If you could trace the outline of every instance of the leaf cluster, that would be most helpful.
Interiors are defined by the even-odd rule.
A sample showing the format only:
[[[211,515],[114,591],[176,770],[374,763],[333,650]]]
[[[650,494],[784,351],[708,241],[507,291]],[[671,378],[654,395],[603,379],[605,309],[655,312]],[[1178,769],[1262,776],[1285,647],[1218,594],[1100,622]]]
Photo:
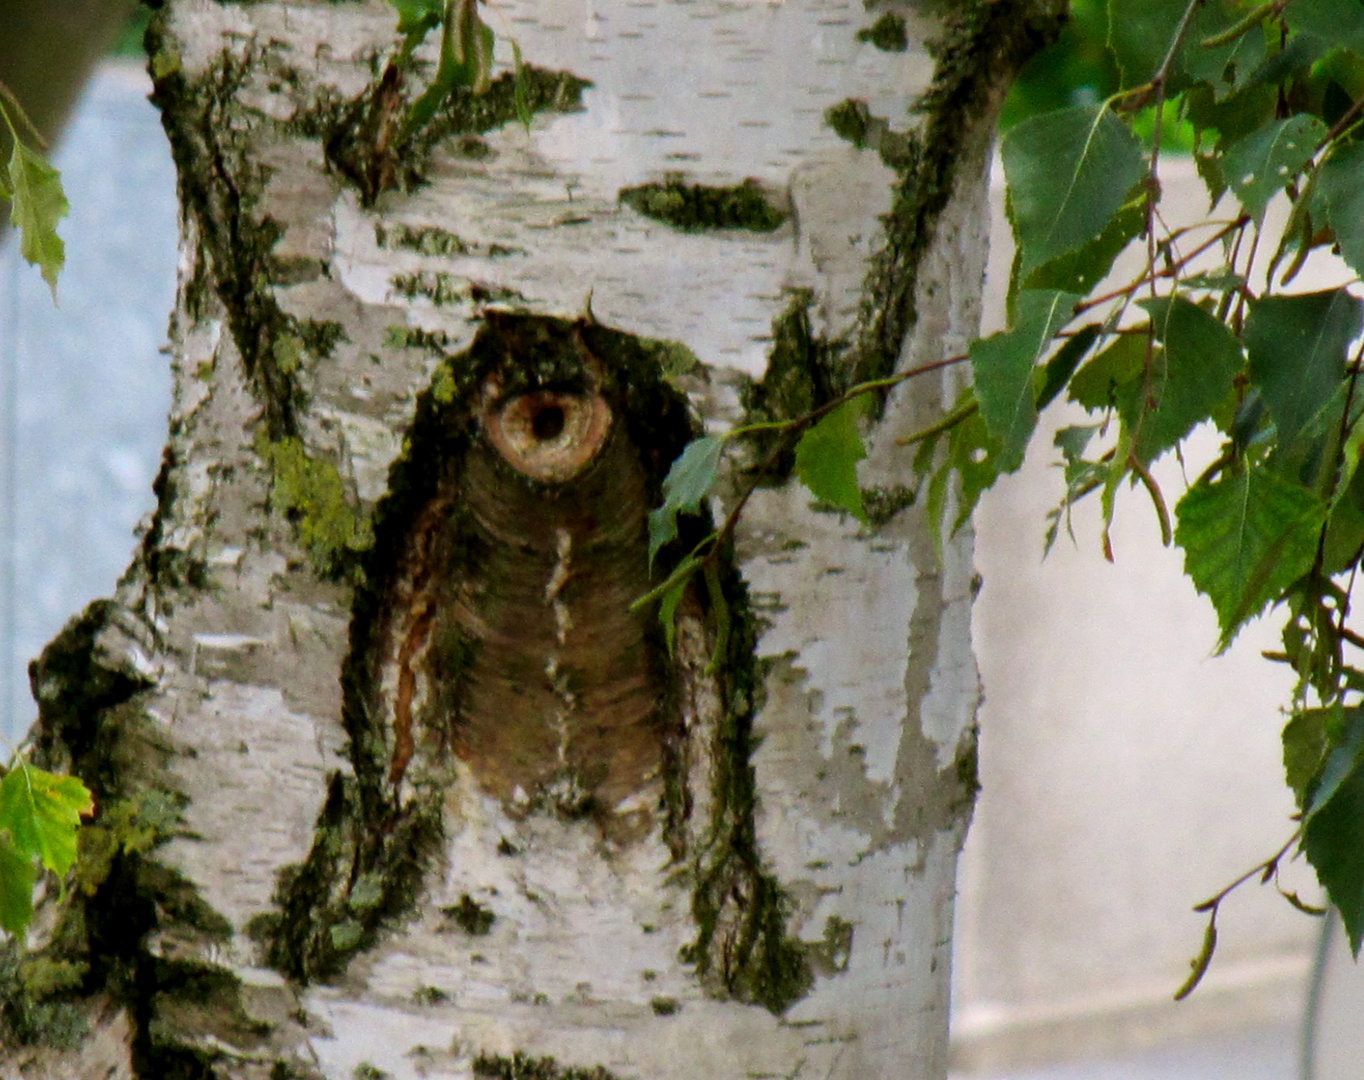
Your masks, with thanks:
[[[1364,549],[1364,385],[1359,385],[1364,310],[1364,5],[1358,0],[1106,0],[1079,4],[1069,44],[1077,86],[1052,86],[1052,105],[1016,121],[1002,141],[1007,213],[1015,241],[1006,330],[973,342],[967,354],[859,387],[806,416],[698,439],[677,461],[651,524],[651,553],[673,540],[677,515],[696,511],[718,480],[727,444],[760,428],[777,430],[779,452],[795,447],[796,475],[818,501],[866,522],[855,466],[863,455],[859,405],[870,392],[951,362],[970,362],[973,381],[944,419],[915,435],[917,480],[942,530],[956,531],[997,478],[1020,468],[1045,408],[1062,401],[1091,415],[1056,434],[1066,492],[1052,515],[1045,543],[1052,544],[1076,500],[1099,494],[1105,554],[1113,558],[1109,529],[1119,492],[1138,487],[1150,500],[1165,540],[1184,549],[1185,572],[1216,610],[1224,650],[1247,622],[1272,608],[1284,613],[1283,651],[1272,658],[1291,665],[1299,679],[1284,740],[1288,777],[1302,811],[1292,842],[1247,876],[1276,881],[1280,861],[1295,843],[1340,909],[1356,954],[1364,937],[1364,674],[1358,655],[1364,639],[1348,627],[1351,591]],[[1173,133],[1190,149],[1210,197],[1207,218],[1191,227],[1171,228],[1162,213],[1159,161]],[[1222,434],[1221,452],[1170,506],[1150,467],[1209,426]],[[668,630],[682,590],[731,531],[752,487],[740,493],[719,529],[679,561],[667,581],[639,603],[657,600]],[[1320,250],[1337,254],[1353,277],[1336,288],[1307,292],[1294,284],[1307,258]],[[1215,916],[1223,893],[1205,903],[1210,928],[1186,993],[1205,970],[1216,940]],[[1114,270],[1120,255],[1131,250],[1139,269],[1125,277]],[[1287,205],[1286,225],[1267,211],[1278,200]]]
[[[1017,247],[1009,289],[1009,328],[970,346],[973,382],[947,425],[926,439],[919,460],[940,488],[951,475],[961,486],[962,519],[995,477],[1019,468],[1045,405],[1063,396],[1095,420],[1057,433],[1067,492],[1052,516],[1049,545],[1076,500],[1097,491],[1102,502],[1105,554],[1116,495],[1126,486],[1139,485],[1151,500],[1165,538],[1184,550],[1186,574],[1216,609],[1224,650],[1246,623],[1273,606],[1285,615],[1282,660],[1300,677],[1284,739],[1288,777],[1302,812],[1289,847],[1247,876],[1276,881],[1280,859],[1295,842],[1340,910],[1356,954],[1364,934],[1364,680],[1356,650],[1364,643],[1347,625],[1351,589],[1364,547],[1364,478],[1359,476],[1364,388],[1359,385],[1364,308],[1359,287],[1364,270],[1364,140],[1364,6],[1354,0],[1299,0],[1254,4],[1223,0],[1106,0],[1102,49],[1089,41],[1088,86],[1107,81],[1106,100],[1061,105],[1017,122],[1002,141],[1007,210]],[[1209,196],[1209,217],[1191,228],[1169,228],[1161,212],[1159,170],[1163,131],[1176,124],[1189,139]],[[1221,452],[1170,508],[1149,466],[1209,425],[1223,434]],[[1328,291],[1302,291],[1293,284],[1308,257],[1321,249],[1338,254],[1354,278]],[[1215,917],[1223,892],[1202,906],[1210,925],[1185,994],[1205,971],[1216,940]],[[1130,247],[1141,253],[1139,272],[1125,280],[1113,272],[1116,259]],[[1276,199],[1287,204],[1287,224],[1271,228],[1268,210]]]

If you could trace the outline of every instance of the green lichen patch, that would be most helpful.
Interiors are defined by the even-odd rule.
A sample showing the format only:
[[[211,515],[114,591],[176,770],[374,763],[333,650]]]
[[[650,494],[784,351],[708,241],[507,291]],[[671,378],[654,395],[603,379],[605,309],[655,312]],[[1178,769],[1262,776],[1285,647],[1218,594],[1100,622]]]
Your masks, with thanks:
[[[389,349],[416,348],[437,355],[443,355],[450,345],[450,336],[443,330],[430,330],[402,325],[386,326],[384,344]]]
[[[908,48],[908,40],[906,24],[902,16],[893,12],[886,12],[870,27],[859,30],[856,35],[857,40],[870,43],[880,50],[891,52],[905,52]]]
[[[319,320],[308,319],[295,321],[293,331],[301,342],[303,348],[315,358],[324,360],[330,358],[338,344],[350,340],[342,325],[335,320]]]
[[[725,710],[713,755],[712,798],[716,807],[710,832],[695,860],[692,911],[698,938],[683,949],[683,962],[694,964],[698,978],[712,995],[759,1004],[779,1015],[808,993],[815,980],[806,947],[788,928],[790,902],[773,874],[764,866],[754,824],[757,787],[751,757],[754,745],[753,720],[761,703],[762,674],[756,658],[757,627],[743,578],[729,556],[721,564],[720,585],[729,607],[730,631],[720,669],[726,673],[723,689]]]
[[[268,257],[267,270],[272,284],[286,287],[315,281],[323,277],[327,269],[326,264],[322,259],[308,256],[282,256],[273,254]]]
[[[773,232],[786,220],[788,214],[774,205],[757,180],[749,179],[738,185],[725,187],[686,183],[681,174],[670,174],[663,181],[625,188],[619,192],[619,201],[643,215],[663,222],[677,229],[690,232],[736,229],[758,232]]]
[[[414,906],[442,835],[439,797],[416,800],[404,809],[393,811],[379,804],[369,812],[391,814],[383,827],[367,824],[366,805],[354,780],[335,776],[316,828],[313,846],[305,863],[282,870],[276,891],[277,910],[252,919],[246,933],[264,946],[268,964],[301,983],[339,976],[354,953],[374,945],[380,934]],[[363,867],[362,877],[377,886],[376,893],[353,905],[352,871]]]
[[[522,120],[517,98],[519,81],[525,109],[531,115],[546,113],[571,113],[581,111],[583,92],[593,84],[567,71],[554,71],[523,63],[519,80],[509,71],[494,79],[481,94],[465,88],[456,89],[433,118],[427,129],[413,140],[419,146],[429,146],[454,135],[480,135]]]
[[[880,528],[896,517],[900,512],[914,505],[917,500],[917,493],[915,489],[904,485],[894,485],[886,487],[871,487],[861,489],[867,520],[872,528]]]
[[[437,226],[411,226],[403,224],[386,225],[378,222],[375,227],[376,243],[381,247],[406,249],[428,256],[460,256],[472,254],[475,248],[456,234]]]
[[[353,507],[340,473],[331,461],[308,453],[300,439],[290,437],[271,442],[261,430],[255,441],[255,450],[271,471],[270,507],[296,524],[300,541],[320,574],[335,577],[352,565],[354,555],[367,549],[374,541],[367,517]]]
[[[488,935],[496,919],[494,912],[489,908],[476,902],[467,893],[462,895],[458,904],[440,909],[442,914],[467,934],[474,936]]]
[[[555,72],[522,64],[520,79],[505,72],[479,93],[468,87],[456,87],[432,116],[415,131],[406,131],[410,95],[407,72],[390,62],[376,82],[345,107],[323,137],[326,158],[335,170],[358,188],[363,205],[370,206],[383,192],[396,189],[410,190],[424,182],[425,165],[434,148],[447,143],[464,157],[486,156],[489,148],[476,137],[520,120],[523,111],[533,114],[548,112],[567,113],[581,110],[582,92],[592,84],[567,72]]]
[[[454,303],[467,303],[480,304],[511,301],[523,299],[520,293],[512,288],[478,282],[462,276],[442,271],[420,271],[407,274],[396,274],[389,280],[395,295],[408,299],[423,298],[438,306]]]
[[[512,1055],[480,1053],[473,1062],[473,1076],[490,1080],[621,1080],[618,1076],[601,1065],[590,1066],[562,1065],[552,1057],[546,1056],[535,1057],[518,1051]]]
[[[865,101],[858,99],[848,99],[827,109],[824,118],[826,124],[839,136],[860,149],[875,149],[889,168],[904,169],[914,166],[917,144],[912,133],[895,131],[885,119],[873,115]]]
[[[33,958],[26,958],[16,942],[10,940],[0,943],[0,1047],[45,1046],[60,1049],[74,1049],[82,1042],[89,1030],[84,1010],[70,993],[79,987],[79,980],[63,985],[43,985],[40,971],[35,971]],[[46,960],[47,964],[71,963]]]
[[[74,886],[87,896],[94,896],[108,878],[117,857],[144,855],[175,832],[180,824],[184,800],[159,790],[144,790],[129,798],[112,800],[99,806],[96,818],[83,826],[78,835],[78,854],[73,874]]]
[[[823,936],[819,942],[806,944],[812,967],[820,976],[829,977],[846,971],[850,960],[854,929],[851,923],[836,916],[830,916],[826,920]]]
[[[488,244],[467,240],[448,230],[434,225],[413,226],[402,223],[388,224],[380,222],[375,225],[376,244],[384,248],[409,250],[428,257],[477,256],[495,258],[527,253],[522,249],[496,243]]]

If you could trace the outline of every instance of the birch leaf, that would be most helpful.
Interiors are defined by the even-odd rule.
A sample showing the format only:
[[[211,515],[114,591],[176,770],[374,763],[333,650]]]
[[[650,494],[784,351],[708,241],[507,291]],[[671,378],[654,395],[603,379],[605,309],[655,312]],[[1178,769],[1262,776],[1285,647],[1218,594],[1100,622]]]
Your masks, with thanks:
[[[40,266],[43,278],[48,282],[55,303],[57,277],[64,264],[64,242],[56,233],[57,222],[69,212],[69,205],[63,191],[58,171],[50,166],[41,155],[15,139],[8,168],[11,223],[21,231],[20,253],[28,263]]]
[[[1332,902],[1339,910],[1353,954],[1358,957],[1364,934],[1364,862],[1358,854],[1364,849],[1364,716],[1358,708],[1347,710],[1343,737],[1327,756],[1318,783],[1310,795],[1304,815],[1302,848]]]
[[[1287,185],[1311,158],[1317,145],[1327,132],[1324,123],[1316,117],[1300,114],[1289,118],[1267,123],[1231,145],[1226,151],[1223,169],[1232,190],[1257,223],[1262,219],[1270,199]]]
[[[682,513],[696,513],[716,478],[724,441],[723,437],[707,436],[690,442],[672,465],[663,483],[664,504],[649,513],[649,559],[651,564],[658,551],[677,536],[677,514]]]
[[[8,835],[0,831],[0,929],[16,940],[22,939],[32,918],[32,895],[35,878],[33,862],[18,851]]]
[[[513,55],[513,83],[514,105],[517,116],[527,134],[530,134],[533,114],[530,104],[526,71],[518,43],[513,38],[510,42]]]
[[[1320,38],[1331,45],[1346,48],[1364,57],[1364,6],[1357,0],[1294,0],[1293,4],[1286,5],[1281,16],[1291,29]]]
[[[860,487],[857,482],[856,464],[867,456],[858,428],[858,421],[865,409],[866,401],[863,395],[843,403],[802,434],[795,451],[795,467],[799,479],[816,498],[847,511],[863,523],[867,521]]]
[[[1281,446],[1286,448],[1295,440],[1304,427],[1335,394],[1345,374],[1346,349],[1364,322],[1364,305],[1343,288],[1316,293],[1265,297],[1252,304],[1244,329],[1251,381],[1260,391],[1277,429]]]
[[[1350,143],[1336,148],[1321,169],[1319,182],[1326,200],[1328,217],[1343,258],[1355,273],[1364,276],[1364,184],[1359,181],[1364,172],[1364,143]]]
[[[1243,363],[1238,341],[1224,323],[1183,298],[1161,298],[1140,303],[1152,318],[1153,333],[1164,346],[1153,354],[1150,378],[1141,377],[1129,385],[1119,397],[1119,412],[1136,433],[1134,451],[1142,462],[1151,461],[1180,442],[1196,424],[1204,420],[1228,395]]]
[[[1209,482],[1204,480],[1194,485],[1177,504],[1175,540],[1185,550],[1185,571],[1201,593],[1209,597],[1217,613],[1221,632],[1219,648],[1226,649],[1244,623],[1255,616],[1291,584],[1312,568],[1325,507],[1311,492],[1258,466]]]
[[[1026,282],[1033,271],[1057,258],[1085,247],[1105,232],[1144,170],[1139,142],[1124,123],[1100,106],[1079,106],[1043,114],[1022,122],[1004,138],[1001,151],[1008,185],[1010,218],[1019,248],[1018,280]]]
[[[991,434],[1000,444],[998,467],[1001,472],[1012,472],[1021,465],[1026,445],[1036,423],[1037,411],[1034,383],[1034,369],[1050,348],[1054,334],[1070,319],[1077,296],[1068,293],[1046,290],[1027,290],[1019,295],[1014,327],[973,343],[969,349],[979,409]]]
[[[7,831],[18,853],[39,860],[44,867],[60,876],[65,874],[75,860],[77,845],[76,836],[81,817],[94,811],[90,793],[78,778],[50,773],[27,764],[22,757],[17,757],[14,765],[0,782],[0,831]]]

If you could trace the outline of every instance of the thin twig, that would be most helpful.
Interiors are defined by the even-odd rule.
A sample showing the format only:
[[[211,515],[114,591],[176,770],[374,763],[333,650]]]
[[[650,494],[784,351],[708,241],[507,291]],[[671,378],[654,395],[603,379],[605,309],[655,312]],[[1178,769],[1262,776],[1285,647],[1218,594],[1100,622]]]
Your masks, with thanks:
[[[1278,864],[1291,848],[1302,836],[1303,828],[1301,824],[1274,855],[1251,868],[1208,899],[1192,908],[1196,912],[1213,912],[1228,895],[1247,881],[1258,875],[1267,880],[1270,873],[1277,868]]]
[[[16,95],[4,82],[0,80],[0,98],[9,102],[22,124],[30,133],[39,147],[45,152],[49,149],[48,143],[31,120]],[[13,139],[18,143],[19,137],[8,111],[0,104],[0,117],[3,117]]]
[[[1243,214],[1234,221],[1224,224],[1214,235],[1170,266],[1155,272],[1154,279],[1178,277],[1180,271],[1186,267],[1189,263],[1231,233],[1249,223],[1250,219],[1249,215]],[[1074,312],[1077,316],[1096,307],[1122,297],[1128,296],[1148,283],[1151,279],[1144,275],[1136,280],[1102,295],[1075,305]]]

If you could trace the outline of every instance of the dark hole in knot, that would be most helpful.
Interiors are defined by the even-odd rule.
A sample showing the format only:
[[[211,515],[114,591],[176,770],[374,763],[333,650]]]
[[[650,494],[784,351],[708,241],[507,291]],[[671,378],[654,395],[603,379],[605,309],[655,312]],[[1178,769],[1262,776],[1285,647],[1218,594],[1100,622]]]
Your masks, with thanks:
[[[565,425],[565,416],[563,408],[556,404],[549,404],[537,409],[531,419],[531,430],[536,439],[543,441],[554,439],[562,433]]]

